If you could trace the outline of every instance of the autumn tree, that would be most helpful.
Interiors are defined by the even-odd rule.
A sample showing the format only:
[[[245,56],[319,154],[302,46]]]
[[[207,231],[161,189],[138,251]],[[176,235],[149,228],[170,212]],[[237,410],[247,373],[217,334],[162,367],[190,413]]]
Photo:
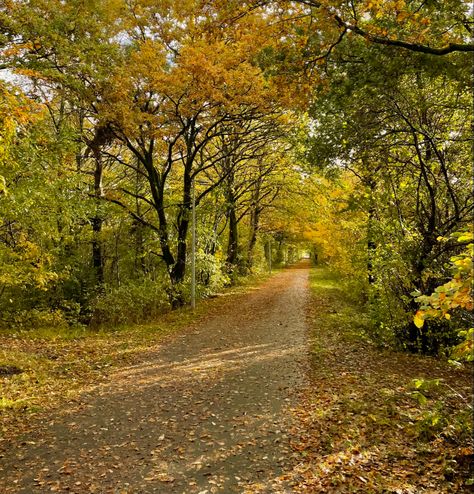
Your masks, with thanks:
[[[244,218],[250,216],[251,231],[249,242],[253,249],[258,229],[258,216],[263,208],[263,200],[271,194],[277,195],[279,188],[275,182],[271,187],[271,178],[281,166],[281,154],[285,146],[284,133],[290,131],[285,123],[288,118],[283,114],[278,115],[272,112],[265,115],[256,115],[255,119],[250,119],[238,129],[226,132],[216,142],[214,146],[223,157],[206,174],[207,179],[211,181],[218,181],[220,185],[219,190],[222,197],[222,215],[225,220],[224,228],[228,230],[227,253],[227,262],[230,273],[236,268],[244,269],[244,263],[250,268],[252,264],[244,261],[250,258],[248,249],[244,253],[239,240],[239,226]],[[272,192],[264,190],[264,183],[271,188]]]
[[[20,2],[7,8],[13,43],[7,54],[13,66],[34,79],[65,92],[81,110],[86,150],[82,154],[87,158],[93,158],[94,196],[104,198],[126,209],[135,220],[154,230],[159,238],[162,258],[167,267],[172,285],[179,285],[184,279],[186,260],[186,239],[188,231],[192,181],[201,173],[221,159],[223,155],[216,155],[207,163],[202,158],[206,147],[230,128],[232,121],[237,127],[265,112],[272,97],[272,91],[251,59],[263,30],[252,37],[253,23],[223,32],[216,29],[212,22],[212,11],[201,10],[194,1],[179,11],[167,5],[157,6],[145,1],[132,6],[118,2],[99,6],[49,2],[38,7],[35,17],[22,15],[29,6]],[[120,142],[130,155],[123,160],[119,151],[116,162],[146,178],[150,190],[133,198],[153,207],[156,213],[156,221],[134,213],[120,194],[133,195],[129,188],[122,187],[120,193],[104,193],[102,185],[103,148],[113,140]],[[98,213],[92,220],[93,238],[92,259],[100,282],[104,277],[99,240],[102,221]],[[170,207],[166,195],[167,181],[173,175],[181,175],[182,195],[178,205]],[[19,33],[22,43],[16,43],[14,33]],[[170,221],[177,230],[170,229]]]
[[[446,245],[442,247],[436,240],[438,236],[447,236],[467,224],[472,214],[473,205],[469,190],[470,176],[464,164],[471,160],[471,149],[468,144],[470,99],[469,76],[464,66],[459,64],[465,55],[455,55],[443,61],[443,72],[439,65],[428,63],[425,55],[403,56],[389,48],[375,50],[353,41],[350,52],[358,59],[351,60],[343,49],[325,67],[331,77],[330,92],[325,88],[318,90],[312,113],[314,124],[309,139],[314,145],[308,157],[314,163],[324,164],[333,170],[346,168],[357,176],[364,190],[357,201],[368,213],[367,252],[369,281],[379,283],[374,293],[392,293],[392,301],[377,299],[378,318],[385,312],[392,317],[401,302],[404,314],[397,324],[411,327],[405,336],[416,346],[421,335],[406,317],[416,307],[410,294],[413,289],[428,291],[434,288],[443,274],[443,265],[449,252]],[[431,344],[425,341],[425,350]]]
[[[409,0],[395,0],[391,1],[369,0],[356,2],[352,0],[339,1],[327,0],[261,0],[245,2],[226,2],[225,12],[229,19],[238,19],[256,10],[264,9],[269,16],[274,16],[293,27],[293,38],[289,38],[290,42],[298,38],[298,43],[292,48],[302,54],[301,58],[308,66],[329,57],[348,38],[358,38],[373,46],[391,47],[412,52],[436,56],[444,56],[453,53],[474,52],[472,40],[473,28],[469,3],[459,0],[451,0],[447,2],[417,2]]]

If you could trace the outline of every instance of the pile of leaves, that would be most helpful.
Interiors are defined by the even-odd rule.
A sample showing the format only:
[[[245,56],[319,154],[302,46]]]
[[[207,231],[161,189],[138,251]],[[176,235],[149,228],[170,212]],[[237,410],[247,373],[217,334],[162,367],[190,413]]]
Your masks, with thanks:
[[[311,384],[300,406],[294,410],[295,420],[293,449],[299,454],[299,463],[290,475],[295,483],[294,492],[329,493],[358,492],[362,493],[383,492],[404,494],[469,492],[472,487],[469,470],[473,455],[470,401],[471,397],[471,368],[452,368],[448,363],[425,357],[410,355],[379,349],[363,338],[364,315],[359,308],[349,304],[335,282],[322,270],[317,270],[312,279],[313,301],[309,317],[311,329]]]

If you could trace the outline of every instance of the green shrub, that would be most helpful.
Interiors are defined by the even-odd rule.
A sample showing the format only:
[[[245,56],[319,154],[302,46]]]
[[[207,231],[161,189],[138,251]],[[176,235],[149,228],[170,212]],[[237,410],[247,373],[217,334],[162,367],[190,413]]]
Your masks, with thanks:
[[[214,294],[230,283],[230,279],[224,268],[224,263],[219,257],[209,254],[207,254],[201,250],[198,250],[196,258],[197,292],[200,297],[206,297]]]
[[[426,441],[430,441],[436,438],[442,438],[460,446],[469,443],[473,431],[472,418],[472,407],[467,397],[463,396],[440,379],[429,380],[421,378],[412,380],[411,385],[412,389],[410,393],[413,399],[418,402],[418,409],[414,416],[416,430],[420,439]],[[450,400],[446,399],[449,395]]]
[[[60,310],[33,308],[31,309],[16,310],[11,312],[5,311],[2,315],[1,326],[6,328],[27,329],[36,329],[45,327],[64,328],[68,327],[68,322],[64,312]]]
[[[108,288],[96,298],[92,311],[92,317],[90,325],[94,327],[101,326],[111,326],[123,324],[127,324],[140,323],[152,320],[170,308],[168,295],[165,284],[160,281],[146,280],[130,281],[118,287]]]

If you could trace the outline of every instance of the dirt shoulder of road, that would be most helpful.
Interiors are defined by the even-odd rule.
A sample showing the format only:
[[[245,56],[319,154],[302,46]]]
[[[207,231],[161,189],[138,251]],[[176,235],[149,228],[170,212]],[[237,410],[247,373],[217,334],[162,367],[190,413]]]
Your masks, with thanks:
[[[311,387],[306,392],[302,403],[294,412],[298,418],[299,440],[292,445],[300,454],[300,463],[291,476],[298,478],[298,493],[390,493],[403,494],[472,492],[472,482],[469,478],[469,467],[473,461],[472,428],[472,368],[456,369],[447,363],[432,358],[379,349],[364,338],[364,328],[367,324],[366,316],[359,309],[346,300],[336,281],[323,269],[315,269],[311,275],[312,301],[309,317],[311,328]]]

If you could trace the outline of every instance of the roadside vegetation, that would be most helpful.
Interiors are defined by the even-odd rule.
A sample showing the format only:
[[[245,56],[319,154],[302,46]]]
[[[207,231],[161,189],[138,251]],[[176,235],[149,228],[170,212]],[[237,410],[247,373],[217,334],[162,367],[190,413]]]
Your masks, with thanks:
[[[367,493],[372,492],[435,493],[470,492],[473,484],[471,467],[473,458],[472,437],[472,366],[458,367],[432,357],[410,355],[380,347],[371,339],[370,318],[360,305],[351,302],[338,279],[326,269],[316,267],[311,274],[312,306],[308,316],[311,329],[311,387],[306,391],[302,406],[294,411],[298,425],[295,432],[301,439],[292,445],[300,454],[300,462],[293,475],[300,479],[298,492],[333,493],[350,492]]]

